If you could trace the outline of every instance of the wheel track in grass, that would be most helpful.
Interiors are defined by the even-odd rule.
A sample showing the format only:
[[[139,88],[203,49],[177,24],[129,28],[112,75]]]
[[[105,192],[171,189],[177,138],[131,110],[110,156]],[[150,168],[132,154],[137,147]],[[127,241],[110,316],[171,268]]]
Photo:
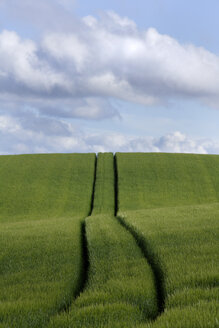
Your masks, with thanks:
[[[85,221],[84,219],[81,223],[81,263],[79,275],[78,274],[77,288],[75,289],[70,293],[72,296],[68,301],[63,303],[60,307],[58,311],[58,315],[64,312],[69,312],[69,310],[73,302],[83,291],[86,285],[86,284],[88,277],[88,270],[89,266],[88,251],[86,233]]]
[[[149,244],[146,240],[144,236],[134,229],[134,227],[127,223],[124,218],[118,215],[119,206],[118,201],[118,192],[119,194],[118,185],[118,174],[116,154],[114,156],[114,171],[115,179],[114,177],[115,195],[115,216],[119,222],[134,238],[136,243],[141,250],[144,257],[150,266],[153,273],[154,281],[156,292],[157,303],[158,309],[158,314],[156,318],[161,315],[165,308],[165,296],[166,298],[164,273],[158,259],[153,250]]]
[[[77,288],[70,294],[72,294],[72,298],[70,298],[66,303],[62,304],[58,311],[58,315],[64,312],[68,312],[73,302],[83,291],[85,289],[88,278],[89,265],[89,261],[88,248],[86,234],[86,226],[85,219],[87,218],[84,218],[81,223],[81,261],[80,272],[78,278]],[[90,210],[87,217],[91,216],[93,209],[94,203],[95,185],[96,181],[97,155],[95,158],[94,171],[94,175],[92,192],[90,206]]]
[[[120,224],[128,233],[132,235],[137,245],[140,249],[142,254],[146,261],[150,266],[152,270],[156,292],[157,303],[158,311],[157,315],[152,319],[155,320],[164,311],[165,301],[164,275],[157,259],[150,247],[142,236],[130,225],[125,221],[125,219],[118,215],[119,204],[118,203],[118,177],[116,155],[114,155],[113,163],[114,169],[114,215],[117,220]],[[70,307],[75,300],[82,294],[86,286],[88,280],[89,268],[90,265],[89,260],[89,255],[88,244],[86,234],[86,223],[85,218],[81,224],[81,233],[82,255],[82,261],[80,273],[78,283],[78,287],[70,301],[61,308],[58,313],[69,312]],[[93,186],[93,190],[91,200],[90,212],[88,217],[92,216],[94,207],[95,194],[95,190],[97,171],[97,162],[98,160],[96,156],[95,165]]]
[[[142,253],[147,261],[151,268],[153,273],[154,281],[156,292],[157,303],[158,309],[158,315],[159,315],[164,311],[165,305],[165,293],[164,278],[164,274],[159,263],[159,261],[150,246],[145,239],[140,233],[134,230],[134,227],[127,223],[123,217],[119,216],[117,216],[117,218],[121,225],[130,233],[131,233],[140,249],[141,249]]]

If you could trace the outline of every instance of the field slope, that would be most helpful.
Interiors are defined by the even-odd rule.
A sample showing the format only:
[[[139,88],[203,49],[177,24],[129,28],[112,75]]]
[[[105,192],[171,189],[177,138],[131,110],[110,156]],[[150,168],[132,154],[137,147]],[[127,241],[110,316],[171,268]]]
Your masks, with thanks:
[[[100,153],[97,157],[93,154],[68,154],[0,156],[0,328],[39,328],[43,327],[52,328],[105,328],[219,328],[219,255],[218,250],[219,228],[219,156],[207,155],[135,153]]]
[[[174,154],[150,153],[145,154],[143,153],[118,153],[117,156],[118,161],[119,183],[118,187],[119,191],[119,208],[123,210],[135,210],[151,208],[165,207],[185,205],[192,205],[219,202],[219,156],[215,155]]]
[[[51,316],[67,307],[79,289],[83,264],[81,238],[81,227],[83,219],[87,216],[90,211],[92,195],[95,164],[95,154],[84,154],[78,155],[74,154],[58,155],[46,155],[0,156],[0,289],[0,327],[44,327]]]
[[[86,236],[89,260],[88,277],[84,288],[79,296],[73,303],[68,313],[63,313],[51,319],[50,327],[130,327],[130,328],[156,317],[157,313],[157,303],[153,275],[150,267],[132,235],[122,226],[114,215],[115,209],[115,180],[114,159],[112,153],[98,154],[94,199],[94,203],[92,215],[86,219]]]
[[[162,274],[164,293],[164,311],[156,321],[142,326],[147,327],[181,327],[185,328],[202,327],[218,327],[219,291],[219,280],[218,267],[219,259],[217,243],[219,235],[219,205],[218,201],[219,189],[219,156],[172,154],[117,154],[119,207],[119,214],[122,220],[138,237],[149,256],[152,262],[156,262]]]

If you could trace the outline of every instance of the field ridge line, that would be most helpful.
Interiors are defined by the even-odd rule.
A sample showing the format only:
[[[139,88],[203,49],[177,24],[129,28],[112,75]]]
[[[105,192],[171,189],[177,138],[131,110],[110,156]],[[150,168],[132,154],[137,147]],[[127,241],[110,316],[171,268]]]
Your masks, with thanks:
[[[114,181],[115,187],[115,216],[121,225],[132,235],[141,251],[144,257],[150,266],[153,274],[154,281],[156,292],[157,303],[158,309],[158,313],[154,320],[160,315],[164,312],[166,295],[164,272],[163,271],[159,259],[148,242],[142,234],[138,231],[130,224],[126,222],[125,218],[118,214],[119,207],[118,204],[118,195],[119,191],[118,186],[118,171],[116,153],[114,156],[114,171],[115,177]]]

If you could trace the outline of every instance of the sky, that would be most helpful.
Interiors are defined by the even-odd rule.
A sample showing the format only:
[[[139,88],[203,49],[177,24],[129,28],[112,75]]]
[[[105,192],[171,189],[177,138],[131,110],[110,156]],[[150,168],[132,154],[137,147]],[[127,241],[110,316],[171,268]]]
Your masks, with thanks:
[[[92,0],[0,0],[0,154],[50,153],[71,152],[179,152],[208,154],[219,154],[219,39],[218,0],[201,1],[163,0]]]

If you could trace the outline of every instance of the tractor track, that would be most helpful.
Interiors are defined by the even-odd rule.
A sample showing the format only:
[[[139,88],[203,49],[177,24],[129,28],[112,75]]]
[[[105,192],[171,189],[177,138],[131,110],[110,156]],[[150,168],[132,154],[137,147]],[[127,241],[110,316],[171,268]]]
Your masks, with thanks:
[[[152,319],[154,320],[164,311],[165,305],[165,295],[164,278],[164,274],[159,263],[159,261],[150,246],[142,235],[134,229],[134,227],[127,223],[125,219],[118,215],[119,206],[118,199],[118,177],[117,162],[116,155],[114,155],[114,197],[115,201],[114,206],[114,215],[117,220],[120,224],[127,232],[131,234],[140,250],[147,263],[150,265],[153,275],[156,292],[157,306],[158,310],[157,315]],[[81,267],[78,282],[78,288],[72,293],[73,297],[59,309],[58,313],[64,312],[68,312],[72,303],[82,294],[87,284],[89,272],[90,263],[89,258],[89,253],[87,240],[86,233],[86,219],[84,219],[81,224],[81,243],[82,247],[81,252]],[[91,199],[90,211],[88,217],[92,216],[94,208],[95,192],[96,179],[97,173],[97,162],[98,160],[96,155],[94,172],[93,189]]]
[[[118,172],[116,155],[114,155],[114,174],[115,178],[114,179],[115,201],[115,216],[119,222],[133,237],[138,247],[140,248],[143,255],[147,262],[150,266],[153,274],[156,293],[158,313],[155,319],[164,311],[165,305],[165,295],[166,297],[165,288],[165,284],[164,273],[159,262],[158,258],[155,254],[151,247],[143,235],[136,231],[132,225],[128,224],[124,218],[118,215],[119,206],[118,201]]]
[[[81,255],[81,261],[80,270],[78,278],[77,288],[73,290],[71,294],[72,296],[68,301],[61,305],[58,311],[58,314],[61,314],[63,312],[69,312],[69,310],[72,304],[79,296],[84,290],[86,286],[88,280],[89,264],[89,256],[87,240],[86,233],[86,221],[85,223],[86,218],[84,218],[81,223]],[[87,217],[91,216],[93,211],[94,204],[96,176],[97,166],[97,155],[95,158],[94,171],[94,175],[92,192],[90,205],[90,209]]]

